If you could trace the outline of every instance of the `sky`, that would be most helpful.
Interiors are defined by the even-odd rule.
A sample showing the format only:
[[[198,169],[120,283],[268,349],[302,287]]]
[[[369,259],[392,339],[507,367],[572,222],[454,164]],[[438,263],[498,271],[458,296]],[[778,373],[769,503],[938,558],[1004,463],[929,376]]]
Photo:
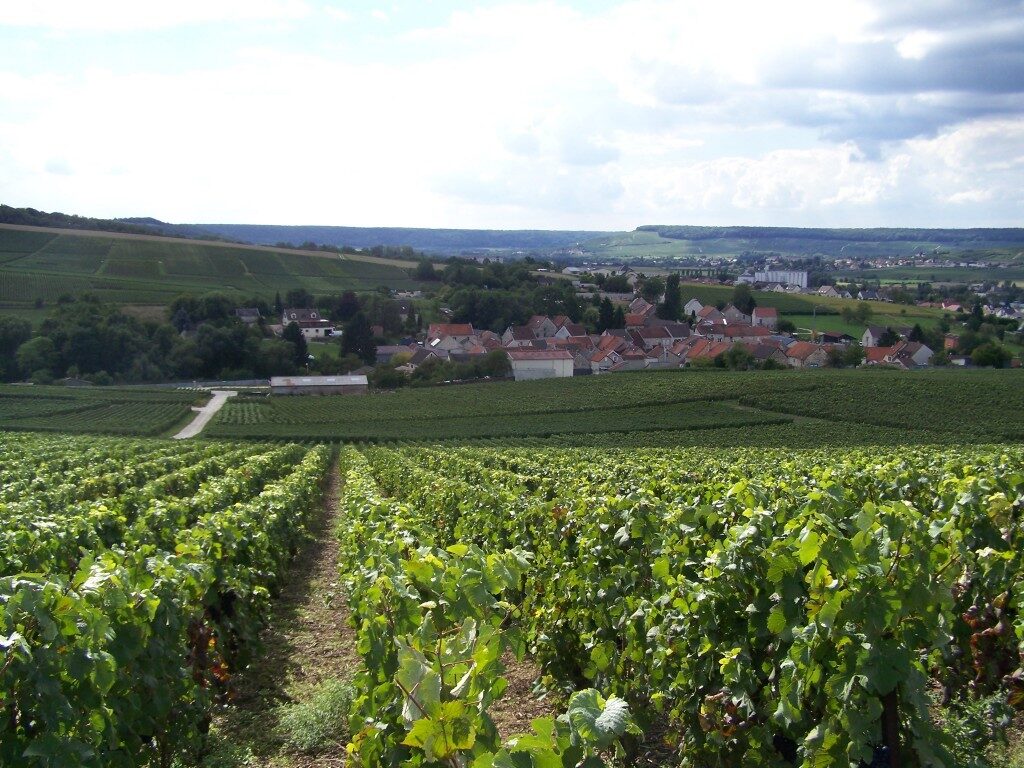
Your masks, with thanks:
[[[621,230],[644,224],[823,226],[1024,226],[1024,0],[661,0],[565,2],[329,2],[314,0],[89,0],[0,4],[0,203],[99,217],[152,216],[169,222]]]

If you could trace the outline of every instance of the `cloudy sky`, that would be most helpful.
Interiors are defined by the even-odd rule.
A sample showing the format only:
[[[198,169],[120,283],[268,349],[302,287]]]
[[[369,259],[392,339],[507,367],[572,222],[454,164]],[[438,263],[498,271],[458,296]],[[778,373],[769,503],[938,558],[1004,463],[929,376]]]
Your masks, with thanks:
[[[151,215],[168,221],[449,227],[629,229],[643,223],[838,226],[1024,226],[1024,1],[982,0],[702,0],[491,3],[427,0],[394,3],[303,0],[179,0],[161,3],[132,0],[50,0],[0,5],[0,203],[95,216]]]

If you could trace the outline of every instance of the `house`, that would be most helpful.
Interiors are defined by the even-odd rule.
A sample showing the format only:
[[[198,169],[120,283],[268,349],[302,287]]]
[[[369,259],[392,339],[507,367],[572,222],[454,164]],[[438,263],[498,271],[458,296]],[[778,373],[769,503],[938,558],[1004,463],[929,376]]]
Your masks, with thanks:
[[[960,339],[959,335],[953,334],[945,334],[943,338],[943,346],[944,350],[950,351],[954,350],[958,347]]]
[[[550,338],[555,336],[557,329],[556,325],[548,316],[534,315],[527,322],[525,327],[531,331],[536,339]]]
[[[428,327],[427,337],[428,341],[439,339],[443,337],[449,337],[458,342],[468,342],[476,333],[471,324],[435,323],[431,323]]]
[[[558,329],[555,334],[554,338],[562,339],[578,337],[583,337],[587,336],[585,327],[579,323],[565,322]]]
[[[674,340],[685,338],[691,336],[691,330],[689,324],[660,319],[655,319],[655,321],[648,321],[646,327],[650,329],[656,329],[665,333]]]
[[[714,323],[704,327],[703,334],[708,338],[719,341],[725,341],[756,340],[768,337],[771,333],[770,329],[759,326],[754,326],[747,324],[730,325],[722,323]]]
[[[725,321],[725,315],[713,306],[708,305],[702,308],[697,314],[697,318],[701,321],[705,321],[719,323]]]
[[[774,330],[778,324],[778,312],[776,308],[772,307],[755,307],[752,312],[751,321],[753,325],[769,328]]]
[[[635,330],[635,337],[641,347],[646,350],[650,350],[658,346],[670,346],[675,340],[665,327],[659,327],[646,327]]]
[[[282,314],[282,327],[286,327],[293,322],[297,324],[301,330],[303,335],[307,340],[327,337],[333,334],[333,326],[329,321],[322,317],[318,310],[305,308],[285,308]]]
[[[513,377],[516,381],[573,376],[574,356],[566,350],[560,349],[553,350],[516,348],[507,350],[507,354],[512,366]]]
[[[789,365],[789,361],[780,347],[774,344],[759,342],[744,342],[744,345],[750,352],[755,361],[762,364],[770,360],[781,365]]]
[[[871,300],[876,301],[881,300],[877,292],[873,290],[863,290],[858,292],[857,297],[860,300],[864,301]]]
[[[684,313],[684,316],[689,317],[696,315],[702,310],[704,305],[696,298],[692,298],[685,304],[683,309]]]
[[[507,348],[518,347],[530,347],[535,339],[532,331],[525,326],[509,326],[502,335],[501,340],[501,345]]]
[[[797,368],[816,368],[823,367],[827,364],[828,358],[827,349],[822,345],[801,341],[797,341],[785,350],[785,354],[791,366]]]
[[[644,314],[631,312],[625,315],[625,328],[639,328],[644,326],[646,317]]]
[[[724,315],[727,322],[732,323],[750,324],[752,319],[751,316],[743,312],[730,303],[722,310],[722,314]]]
[[[257,324],[261,318],[261,314],[258,308],[236,308],[233,313],[239,320],[247,325]]]
[[[823,343],[832,344],[848,344],[854,341],[856,339],[848,334],[837,332],[826,331],[819,334],[818,335],[819,340]]]
[[[605,372],[611,369],[615,364],[620,363],[622,359],[618,352],[611,348],[599,349],[589,357],[591,369],[594,374]]]
[[[405,353],[411,354],[417,348],[413,348],[403,345],[378,345],[376,348],[376,364],[389,363],[393,357],[398,354]]]
[[[862,335],[861,340],[862,346],[866,349],[878,346],[879,341],[886,332],[887,328],[879,326],[868,326]]]
[[[880,365],[886,363],[886,358],[892,354],[892,347],[882,347],[874,346],[869,348],[864,348],[864,359],[862,365],[866,366],[873,365]]]
[[[366,394],[368,387],[368,381],[366,375],[351,375],[347,376],[288,376],[272,377],[270,381],[271,395],[295,395],[314,394],[318,395],[337,394]]]
[[[901,341],[892,346],[892,356],[907,368],[918,367],[923,367],[929,364],[934,353],[930,348],[923,344],[918,342]]]
[[[817,295],[830,298],[841,298],[841,294],[832,286],[828,285],[823,285],[818,288]]]
[[[408,364],[414,370],[429,360],[435,359],[441,361],[448,361],[450,356],[447,350],[438,350],[420,347],[414,351]]]
[[[470,339],[461,340],[457,337],[448,335],[442,335],[442,336],[430,339],[427,344],[427,348],[434,350],[440,350],[448,353],[464,351],[464,348],[470,344]]]
[[[629,313],[636,314],[646,317],[654,314],[656,310],[655,306],[651,304],[641,297],[637,297],[629,304]]]
[[[683,364],[688,365],[692,362],[698,360],[712,360],[719,355],[728,351],[733,345],[729,342],[717,341],[706,339],[693,339],[689,342],[684,342],[685,347],[682,351]]]

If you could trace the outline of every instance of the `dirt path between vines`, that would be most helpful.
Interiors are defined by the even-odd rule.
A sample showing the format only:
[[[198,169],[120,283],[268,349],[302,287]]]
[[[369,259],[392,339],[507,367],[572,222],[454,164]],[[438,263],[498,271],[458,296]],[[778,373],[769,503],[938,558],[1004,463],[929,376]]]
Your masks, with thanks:
[[[248,669],[237,673],[233,681],[234,698],[215,719],[210,739],[211,751],[201,765],[207,768],[340,768],[345,765],[344,744],[331,745],[326,751],[305,755],[288,746],[279,726],[282,705],[306,701],[314,687],[325,680],[350,680],[361,663],[355,648],[355,631],[348,625],[349,611],[337,570],[338,546],[334,533],[339,513],[340,477],[336,463],[331,470],[323,508],[310,525],[310,539],[292,562],[282,592],[274,598],[271,618],[262,637],[263,647]],[[540,670],[530,657],[518,662],[510,652],[503,657],[509,685],[503,697],[492,705],[490,713],[502,737],[529,732],[533,718],[557,714],[561,710],[552,696],[539,700],[532,690]]]
[[[215,721],[214,753],[206,761],[209,765],[263,768],[333,768],[344,765],[344,745],[331,746],[327,751],[314,755],[298,754],[286,744],[278,729],[281,705],[305,700],[313,687],[328,679],[350,680],[359,664],[354,632],[347,623],[349,614],[337,573],[338,547],[334,532],[339,512],[340,479],[337,464],[331,468],[323,509],[310,524],[310,539],[292,562],[282,593],[275,597],[271,618],[263,637],[263,648],[250,666],[234,679],[234,700]]]

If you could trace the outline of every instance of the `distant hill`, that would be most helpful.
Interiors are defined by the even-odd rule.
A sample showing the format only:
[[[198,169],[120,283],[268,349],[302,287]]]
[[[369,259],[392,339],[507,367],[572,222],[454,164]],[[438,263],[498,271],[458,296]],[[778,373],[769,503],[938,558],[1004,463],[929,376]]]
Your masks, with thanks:
[[[844,229],[734,226],[710,227],[663,225],[644,225],[629,233],[612,233],[595,238],[582,244],[583,258],[605,260],[670,262],[713,257],[750,257],[772,254],[794,258],[822,257],[841,258],[909,257],[920,253],[1008,262],[1024,263],[1024,228],[986,229],[914,229],[900,228]]]
[[[594,231],[516,230],[435,229],[419,228],[385,227],[297,226],[232,224],[203,224],[199,225],[177,225],[214,233],[233,240],[268,245],[283,243],[298,245],[309,242],[325,245],[367,248],[378,245],[393,246],[410,246],[417,250],[438,254],[455,254],[463,251],[490,250],[547,252],[571,246],[608,233]]]
[[[919,229],[915,228],[816,228],[735,226],[715,227],[664,225],[642,225],[636,231],[652,231],[668,239],[701,240],[726,238],[741,239],[776,239],[831,240],[846,242],[891,242],[924,241],[959,245],[972,244],[983,246],[1024,244],[1024,228]]]

